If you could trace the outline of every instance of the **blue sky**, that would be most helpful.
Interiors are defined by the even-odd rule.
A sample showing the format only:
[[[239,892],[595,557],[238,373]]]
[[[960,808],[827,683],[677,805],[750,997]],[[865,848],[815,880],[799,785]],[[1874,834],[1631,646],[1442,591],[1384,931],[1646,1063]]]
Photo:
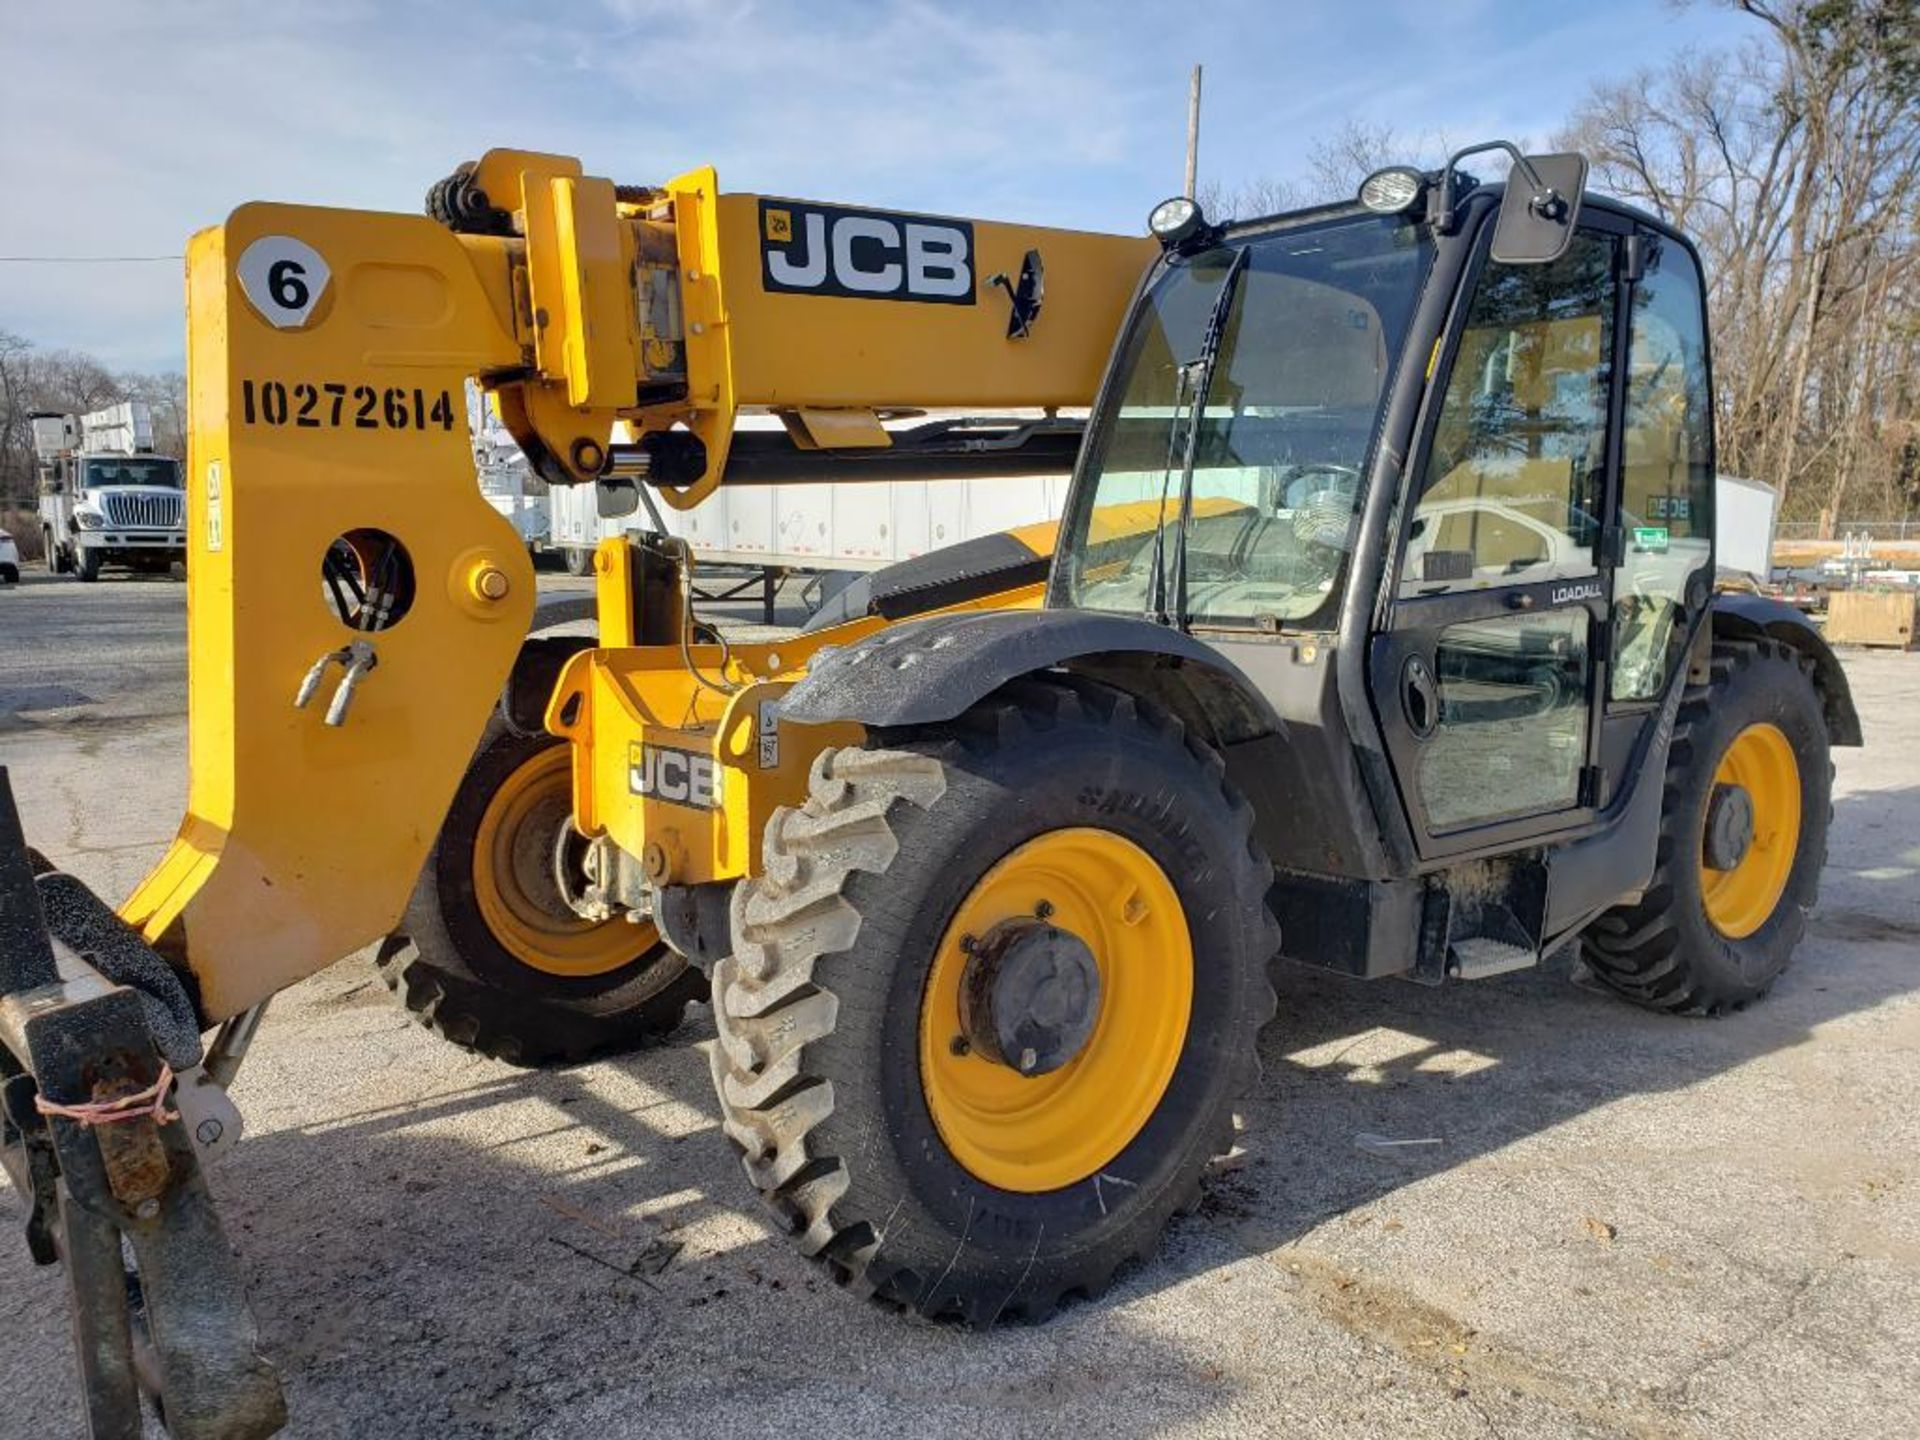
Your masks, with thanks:
[[[1352,118],[1469,140],[1498,135],[1544,140],[1592,81],[1623,77],[1683,49],[1736,44],[1753,26],[1709,1],[1678,7],[1669,0],[1353,0],[1013,3],[910,0],[557,0],[535,5],[488,0],[6,0],[0,18],[0,133],[7,137],[7,198],[0,206],[0,255],[178,254],[188,233],[251,198],[416,211],[428,183],[494,144],[579,154],[590,172],[640,184],[713,162],[726,188],[1089,228],[1137,230],[1150,204],[1179,188],[1188,67],[1207,67],[1200,175],[1226,184],[1300,173],[1312,142]],[[0,265],[0,326],[46,346],[75,346],[125,368],[177,368],[183,349],[178,265]]]

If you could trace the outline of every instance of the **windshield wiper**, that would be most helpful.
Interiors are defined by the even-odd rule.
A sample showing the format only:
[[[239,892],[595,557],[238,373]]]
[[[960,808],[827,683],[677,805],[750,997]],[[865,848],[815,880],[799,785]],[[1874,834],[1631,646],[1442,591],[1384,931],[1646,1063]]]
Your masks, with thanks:
[[[1148,580],[1149,605],[1147,618],[1169,627],[1184,628],[1187,609],[1187,534],[1191,521],[1193,483],[1200,427],[1232,302],[1251,249],[1243,246],[1236,248],[1202,334],[1198,355],[1180,367],[1181,390],[1188,392],[1173,559],[1170,568],[1165,559],[1166,507],[1172,476],[1173,431],[1169,435],[1169,459],[1163,478],[1158,526],[1156,530]]]

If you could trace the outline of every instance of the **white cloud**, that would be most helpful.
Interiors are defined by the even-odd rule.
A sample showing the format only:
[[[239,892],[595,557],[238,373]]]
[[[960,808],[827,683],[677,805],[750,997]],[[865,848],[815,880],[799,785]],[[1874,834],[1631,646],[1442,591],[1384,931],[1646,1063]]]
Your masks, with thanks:
[[[1625,0],[1599,11],[1493,5],[1491,0],[1269,3],[1229,0],[1183,9],[1155,1],[924,0],[606,0],[572,7],[493,0],[104,0],[47,4],[0,3],[0,131],[9,142],[0,254],[176,253],[192,231],[252,198],[415,211],[426,186],[457,162],[498,144],[579,154],[591,172],[642,183],[712,162],[728,187],[1077,226],[1130,228],[1179,178],[1187,67],[1198,58],[1209,67],[1201,168],[1226,181],[1297,171],[1311,141],[1350,116],[1475,138],[1565,112],[1589,79],[1623,73],[1727,19],[1697,7],[1678,16],[1660,0]],[[76,344],[126,367],[180,363],[182,324],[177,266],[0,266],[0,324],[48,345]]]

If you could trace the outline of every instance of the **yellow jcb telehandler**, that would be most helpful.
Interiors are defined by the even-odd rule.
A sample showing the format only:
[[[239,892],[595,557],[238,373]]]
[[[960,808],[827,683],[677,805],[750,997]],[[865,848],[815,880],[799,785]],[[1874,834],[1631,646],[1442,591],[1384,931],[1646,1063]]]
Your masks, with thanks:
[[[1182,198],[1156,208],[1143,241],[719,194],[710,172],[625,190],[551,157],[496,151],[434,190],[430,219],[254,204],[194,240],[189,257],[191,796],[179,841],[118,915],[25,852],[10,800],[0,804],[0,1008],[7,1156],[38,1259],[66,1262],[95,1433],[135,1434],[143,1386],[179,1435],[263,1435],[282,1415],[201,1176],[198,1133],[273,992],[367,942],[428,929],[436,873],[475,895],[486,938],[527,947],[518,972],[388,953],[404,984],[454,973],[436,1015],[507,985],[574,1000],[595,990],[643,1033],[710,972],[718,1105],[751,1181],[844,1283],[931,1316],[1039,1318],[1149,1249],[1226,1144],[1273,1004],[1271,958],[1439,985],[1506,973],[1574,944],[1599,981],[1654,1009],[1719,1014],[1764,994],[1798,942],[1826,852],[1831,746],[1861,739],[1836,661],[1795,611],[1714,590],[1712,392],[1699,261],[1683,235],[1585,189],[1579,156],[1522,156],[1496,141],[1429,171],[1383,170],[1349,203],[1223,226]],[[1030,551],[881,578],[841,622],[773,642],[724,644],[693,626],[685,550],[645,538],[598,550],[594,643],[520,663],[534,596],[525,551],[474,491],[458,387],[476,377],[546,479],[599,486],[604,505],[687,504],[748,473],[870,474],[918,461],[880,422],[896,406],[1067,407],[1095,397],[1044,579]],[[1044,442],[1045,425],[924,437],[933,455]],[[779,411],[786,450],[751,455],[731,427],[742,405]],[[1459,162],[1496,147],[1513,159],[1505,185],[1477,185]]]

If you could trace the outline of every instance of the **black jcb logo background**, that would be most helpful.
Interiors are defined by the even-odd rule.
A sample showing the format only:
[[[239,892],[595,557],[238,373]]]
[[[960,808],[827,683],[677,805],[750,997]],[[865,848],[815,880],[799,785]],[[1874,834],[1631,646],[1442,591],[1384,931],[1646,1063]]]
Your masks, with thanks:
[[[963,305],[975,304],[973,233],[970,221],[873,211],[762,198],[759,205],[763,283],[767,291]]]
[[[631,793],[704,810],[718,809],[722,803],[722,773],[711,755],[630,741],[629,750],[629,787]]]

